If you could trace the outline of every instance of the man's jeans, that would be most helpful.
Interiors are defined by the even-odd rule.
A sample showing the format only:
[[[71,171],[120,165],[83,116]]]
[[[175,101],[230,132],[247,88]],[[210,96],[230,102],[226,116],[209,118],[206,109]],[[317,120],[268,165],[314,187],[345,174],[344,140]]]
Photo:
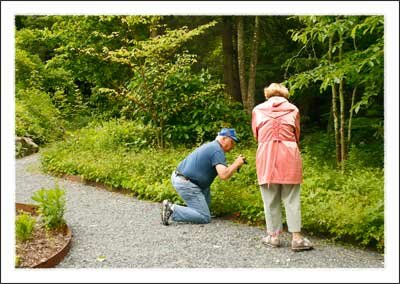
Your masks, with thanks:
[[[174,204],[174,210],[172,216],[173,221],[181,222],[185,222],[200,223],[202,224],[211,222],[211,217],[209,207],[211,199],[209,187],[204,189],[201,188],[195,184],[181,176],[177,176],[175,172],[173,172],[171,178],[172,184],[178,193],[186,203],[187,207]]]

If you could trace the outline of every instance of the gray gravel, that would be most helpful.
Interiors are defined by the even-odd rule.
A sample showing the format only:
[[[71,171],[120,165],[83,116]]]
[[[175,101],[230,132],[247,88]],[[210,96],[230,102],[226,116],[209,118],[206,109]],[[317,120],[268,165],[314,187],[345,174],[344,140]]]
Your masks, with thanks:
[[[326,240],[311,236],[307,236],[315,245],[315,250],[295,253],[290,250],[290,234],[284,233],[285,246],[275,249],[264,246],[260,241],[264,232],[263,228],[244,225],[217,218],[213,218],[211,223],[206,225],[182,224],[173,224],[167,227],[160,224],[160,203],[142,201],[130,196],[42,174],[40,170],[39,154],[16,160],[16,202],[33,203],[31,196],[37,189],[54,187],[56,182],[66,190],[67,201],[65,218],[73,233],[72,247],[69,253],[57,267],[62,268],[384,268],[384,256],[378,252],[334,244]]]

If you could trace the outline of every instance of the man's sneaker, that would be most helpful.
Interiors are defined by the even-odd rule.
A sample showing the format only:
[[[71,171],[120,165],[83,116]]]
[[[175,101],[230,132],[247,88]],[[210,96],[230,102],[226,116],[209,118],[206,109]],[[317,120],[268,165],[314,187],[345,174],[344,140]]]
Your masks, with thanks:
[[[262,238],[262,243],[268,246],[276,248],[281,246],[280,238],[278,237],[274,237],[270,235],[268,235]]]
[[[162,202],[161,211],[161,221],[163,225],[169,225],[169,220],[171,216],[173,211],[172,211],[171,207],[172,203],[167,200],[165,200]]]

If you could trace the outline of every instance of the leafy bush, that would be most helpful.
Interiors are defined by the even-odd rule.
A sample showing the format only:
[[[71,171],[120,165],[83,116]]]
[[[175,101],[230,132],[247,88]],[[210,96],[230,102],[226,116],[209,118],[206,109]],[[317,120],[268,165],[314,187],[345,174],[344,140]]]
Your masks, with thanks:
[[[352,141],[351,145],[348,145],[349,149],[345,163],[345,167],[348,169],[359,169],[365,167],[371,167],[382,168],[384,163],[384,145],[383,140],[373,138],[374,130],[370,129],[361,136],[359,132],[353,131]],[[319,131],[306,135],[301,141],[302,154],[306,154],[309,153],[313,158],[315,163],[325,163],[330,166],[334,167],[335,163],[335,140],[333,133],[329,134],[325,132]],[[332,151],[327,151],[327,149],[332,149]],[[368,119],[364,121],[373,121]]]
[[[44,144],[61,138],[62,134],[62,129],[66,126],[71,126],[63,120],[65,119],[75,124],[82,118],[88,115],[86,105],[83,101],[82,95],[75,81],[75,74],[71,71],[65,69],[65,66],[58,66],[50,59],[54,54],[55,50],[59,44],[59,39],[47,29],[43,30],[37,29],[24,29],[16,31],[15,70],[16,101],[17,121],[17,135],[22,135],[32,137],[37,144]]]
[[[248,125],[250,118],[239,103],[232,101],[223,89],[223,85],[213,78],[209,72],[204,69],[197,73],[192,71],[192,67],[196,60],[194,55],[185,53],[176,55],[172,61],[167,63],[162,63],[148,59],[147,63],[141,67],[143,74],[137,72],[129,83],[128,88],[133,95],[127,98],[126,106],[122,112],[127,118],[139,119],[146,125],[152,126],[156,132],[159,146],[172,145],[177,143],[192,146],[213,139],[218,131],[223,127],[235,127],[241,135],[242,140],[247,140],[251,135]],[[131,101],[138,102],[134,105]]]
[[[335,170],[326,164],[316,163],[314,157],[307,155],[303,155],[304,182],[302,188],[302,196],[303,226],[311,231],[315,231],[332,235],[335,239],[348,238],[358,241],[363,245],[371,245],[383,250],[384,242],[384,177],[383,170],[378,168],[358,168],[348,169],[344,174],[339,170]]]
[[[24,136],[31,137],[36,144],[40,145],[60,139],[63,135],[63,123],[59,116],[59,111],[54,107],[48,94],[32,87],[31,89],[18,90],[16,100],[16,136]]]
[[[36,222],[35,218],[28,214],[23,212],[21,212],[21,213],[17,215],[15,222],[15,228],[16,236],[17,240],[21,241],[25,241],[31,238],[33,233],[34,227]]]
[[[377,143],[368,143],[370,144],[362,143],[358,144],[357,146],[354,144],[351,145],[348,155],[348,159],[346,160],[345,165],[347,169],[357,169],[369,167],[383,168],[384,164],[384,157],[382,154],[384,150],[384,143],[379,142]]]
[[[44,222],[45,227],[49,229],[57,228],[65,224],[64,216],[65,208],[65,190],[60,189],[57,187],[53,189],[45,189],[43,188],[35,192],[33,196],[32,195],[32,200],[39,202],[38,211],[40,215]]]
[[[315,132],[306,136],[300,141],[302,154],[309,154],[312,158],[314,163],[326,163],[333,167],[335,164],[335,150],[334,152],[335,146],[335,139],[333,134],[328,134],[325,132],[319,131],[321,132]],[[331,151],[327,151],[327,149],[334,149]]]
[[[171,96],[180,95],[175,107],[178,111],[170,113],[165,128],[165,137],[170,144],[185,144],[191,146],[209,141],[215,138],[217,132],[223,127],[234,127],[239,134],[242,141],[247,141],[252,137],[249,125],[250,118],[243,109],[242,105],[233,101],[224,93],[223,86],[213,79],[207,70],[203,70],[198,74],[194,74],[190,70],[186,70],[179,74],[175,74],[168,82],[168,89]]]
[[[148,126],[144,126],[141,122],[121,119],[116,119],[105,122],[103,121],[92,121],[85,127],[75,132],[70,132],[70,139],[65,142],[68,147],[72,147],[79,151],[83,149],[88,150],[110,151],[112,152],[119,149],[126,151],[131,149],[135,150],[146,149],[155,146],[155,130]]]
[[[78,175],[82,178],[102,183],[115,188],[124,188],[129,189],[140,199],[151,199],[155,201],[161,201],[167,198],[178,202],[180,199],[170,183],[169,179],[178,162],[184,157],[186,150],[182,149],[172,150],[167,150],[163,153],[159,153],[152,149],[144,149],[140,152],[130,151],[131,152],[124,151],[122,147],[117,150],[111,151],[102,151],[102,149],[94,147],[91,149],[86,145],[81,149],[76,145],[70,141],[69,147],[62,143],[55,144],[51,147],[46,149],[41,157],[44,170],[56,174],[63,174]],[[77,155],[71,156],[71,146],[72,146]]]
[[[15,70],[16,70],[15,74],[16,90],[23,89],[32,87],[36,84],[35,80],[38,76],[39,72],[43,71],[43,64],[40,59],[38,55],[34,54],[30,54],[30,53],[24,50],[20,49],[16,49],[15,60]]]

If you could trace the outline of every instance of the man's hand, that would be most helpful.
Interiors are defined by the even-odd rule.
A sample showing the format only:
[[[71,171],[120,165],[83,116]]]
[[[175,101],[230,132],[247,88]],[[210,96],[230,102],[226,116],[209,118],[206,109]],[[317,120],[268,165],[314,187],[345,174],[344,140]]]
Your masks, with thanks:
[[[229,178],[233,175],[235,171],[239,171],[239,169],[243,164],[248,163],[243,155],[239,155],[237,159],[228,167],[227,167],[224,165],[220,164],[216,165],[216,169],[219,177],[223,180],[225,180]]]
[[[237,168],[237,172],[241,171],[240,170],[240,168],[243,164],[247,164],[247,159],[246,161],[245,155],[244,157],[241,153],[238,158],[237,158],[235,162],[238,162],[239,167]]]

